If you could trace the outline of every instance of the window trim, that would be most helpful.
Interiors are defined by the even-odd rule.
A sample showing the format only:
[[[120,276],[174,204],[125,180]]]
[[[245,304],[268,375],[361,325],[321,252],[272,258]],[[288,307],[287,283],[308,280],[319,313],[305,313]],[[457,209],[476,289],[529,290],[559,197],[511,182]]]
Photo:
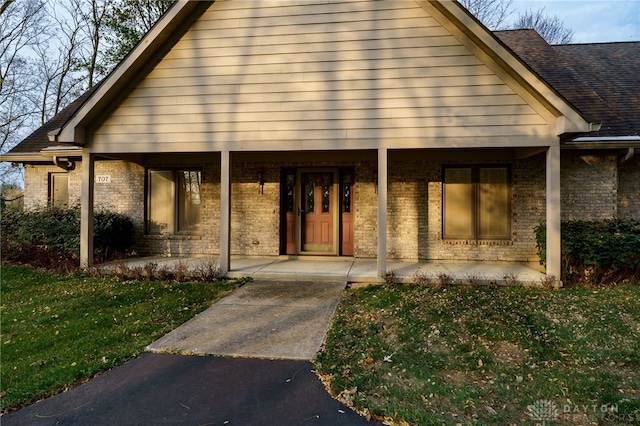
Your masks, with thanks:
[[[180,216],[180,208],[179,204],[180,196],[179,173],[184,172],[200,172],[200,186],[202,185],[203,177],[203,172],[201,167],[147,167],[145,170],[145,188],[144,195],[145,199],[144,222],[145,235],[161,235],[202,235],[202,216],[198,224],[198,230],[193,231],[183,230],[179,230]],[[173,222],[171,231],[163,231],[155,232],[150,229],[151,197],[151,181],[150,176],[153,171],[159,172],[166,171],[171,172],[172,177],[173,203],[172,216]],[[200,188],[200,195],[202,194]]]
[[[510,241],[512,238],[512,199],[513,177],[511,164],[494,163],[482,164],[442,164],[442,205],[441,232],[442,240],[449,241],[459,241],[463,240],[480,241]],[[506,223],[506,230],[504,236],[497,236],[483,237],[479,235],[480,231],[480,201],[479,197],[480,171],[483,169],[505,169],[507,176],[506,200],[507,206],[505,215]],[[466,237],[459,236],[449,237],[445,235],[446,205],[446,171],[449,169],[471,169],[472,197],[472,225],[473,235]]]

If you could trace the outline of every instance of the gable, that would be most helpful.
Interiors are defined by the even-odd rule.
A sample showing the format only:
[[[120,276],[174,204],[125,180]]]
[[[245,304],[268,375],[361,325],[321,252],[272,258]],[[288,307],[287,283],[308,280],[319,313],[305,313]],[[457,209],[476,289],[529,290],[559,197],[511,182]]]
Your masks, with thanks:
[[[556,138],[557,112],[551,111],[532,97],[525,99],[523,88],[513,81],[508,82],[466,45],[424,7],[413,1],[347,1],[321,2],[274,2],[225,1],[214,3],[99,127],[93,132],[92,144],[94,152],[157,152],[231,150],[278,150],[440,147],[535,146],[548,145],[550,138]]]

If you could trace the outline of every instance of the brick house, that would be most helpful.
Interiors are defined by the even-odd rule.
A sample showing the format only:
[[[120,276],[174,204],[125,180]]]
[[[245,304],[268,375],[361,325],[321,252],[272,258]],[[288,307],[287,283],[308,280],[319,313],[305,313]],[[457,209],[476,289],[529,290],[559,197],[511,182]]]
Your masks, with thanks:
[[[387,259],[498,261],[537,261],[533,227],[544,222],[547,228],[547,273],[560,277],[560,219],[640,216],[640,160],[632,154],[640,144],[640,106],[637,74],[640,63],[640,42],[550,46],[533,31],[490,32],[456,2],[447,0],[350,1],[206,2],[179,0],[129,55],[105,80],[74,102],[1,158],[25,164],[25,206],[82,204],[81,262],[92,264],[92,210],[106,207],[126,214],[134,220],[136,248],[141,254],[191,255],[204,254],[219,256],[222,272],[229,271],[231,256],[319,255],[377,259],[378,273],[385,273]]]

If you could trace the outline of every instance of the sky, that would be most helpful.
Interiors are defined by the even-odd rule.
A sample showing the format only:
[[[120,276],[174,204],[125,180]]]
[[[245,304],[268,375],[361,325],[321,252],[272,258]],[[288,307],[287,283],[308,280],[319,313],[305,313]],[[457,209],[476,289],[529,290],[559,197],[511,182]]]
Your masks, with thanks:
[[[536,10],[544,7],[547,14],[551,16],[555,15],[563,22],[565,27],[574,31],[573,43],[586,43],[632,41],[640,41],[640,0],[514,0],[514,5],[519,11]]]

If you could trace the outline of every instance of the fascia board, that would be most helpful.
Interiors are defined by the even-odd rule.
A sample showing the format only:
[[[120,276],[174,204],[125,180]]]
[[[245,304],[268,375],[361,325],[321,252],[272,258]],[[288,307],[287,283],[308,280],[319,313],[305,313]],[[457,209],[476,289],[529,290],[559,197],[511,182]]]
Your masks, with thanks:
[[[53,155],[42,154],[41,152],[27,152],[23,153],[6,153],[0,155],[0,162],[25,163],[40,163],[53,162]]]
[[[593,130],[593,126],[588,121],[549,86],[534,73],[490,32],[453,0],[415,0],[418,4],[452,32],[455,37],[482,60],[508,84],[529,102],[534,101],[548,110],[547,114],[538,110],[543,116],[549,117],[549,112],[556,118],[567,117],[559,123],[553,123],[550,119],[550,124],[555,124],[557,137],[565,132],[576,133],[585,133]],[[523,89],[518,91],[518,85]]]
[[[180,29],[184,22],[197,10],[204,11],[213,1],[183,0],[178,0],[142,39],[136,46],[110,74],[96,91],[64,126],[55,138],[57,143],[86,144],[86,129],[104,110],[112,107],[114,102],[121,98],[124,92],[143,77],[150,62],[159,50],[167,48],[166,42],[176,36],[176,31]]]
[[[77,156],[81,157],[83,149],[81,147],[73,146],[51,146],[41,150],[41,156]]]

